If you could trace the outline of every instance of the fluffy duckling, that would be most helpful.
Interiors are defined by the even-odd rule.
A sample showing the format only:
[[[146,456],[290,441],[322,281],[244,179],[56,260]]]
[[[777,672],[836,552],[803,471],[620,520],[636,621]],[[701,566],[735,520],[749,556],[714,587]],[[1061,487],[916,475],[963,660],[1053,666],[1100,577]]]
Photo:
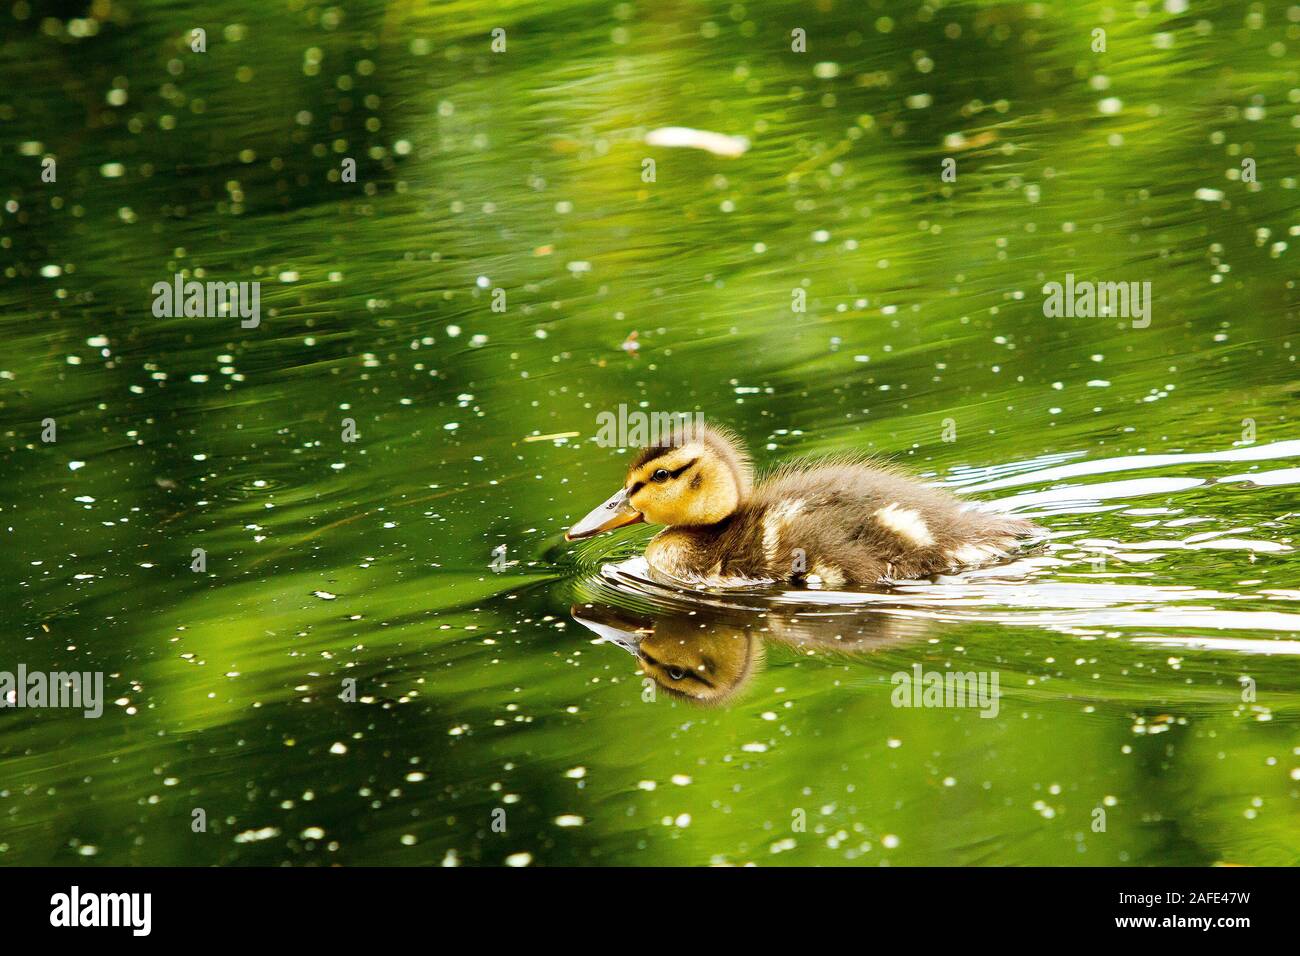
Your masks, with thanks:
[[[749,458],[739,437],[722,428],[685,427],[660,444],[642,449],[633,459],[622,488],[565,533],[570,542],[641,521],[668,526],[648,544],[644,557],[653,570],[691,585],[725,587],[784,582],[831,588],[914,578],[987,563],[1007,557],[1020,539],[1041,530],[1025,519],[980,511],[942,490],[927,487],[888,466],[860,460],[832,459],[793,462],[755,483]]]

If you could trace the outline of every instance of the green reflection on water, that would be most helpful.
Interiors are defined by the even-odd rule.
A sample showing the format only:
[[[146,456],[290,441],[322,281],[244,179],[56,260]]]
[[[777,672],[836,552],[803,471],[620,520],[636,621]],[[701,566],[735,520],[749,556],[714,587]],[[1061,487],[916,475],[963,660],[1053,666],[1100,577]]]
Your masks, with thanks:
[[[155,4],[0,13],[0,323],[0,529],[5,535],[0,668],[104,670],[110,702],[101,720],[16,708],[0,712],[0,862],[42,863],[497,863],[526,852],[534,863],[1297,863],[1300,852],[1295,526],[1296,388],[1296,127],[1300,28],[1282,8],[1049,5],[558,4],[548,3],[392,3],[185,10]],[[645,597],[593,586],[600,565],[638,552],[648,530],[567,547],[561,530],[615,486],[626,459],[593,443],[597,414],[620,405],[703,412],[743,433],[762,466],[808,451],[873,450],[984,497],[1126,479],[1174,479],[1042,507],[1059,542],[1050,559],[988,593],[905,594],[893,617],[905,636],[853,653],[755,630],[764,664],[723,708],[645,696],[637,663],[572,620],[569,605],[596,597],[624,613]],[[917,665],[1000,673],[1001,713],[891,707],[891,676]],[[228,318],[154,318],[151,287],[175,275],[263,283],[260,328]],[[1044,318],[1041,287],[1070,274],[1092,281],[1151,281],[1153,320]],[[980,492],[978,482],[1060,464],[1276,447],[1259,460],[1181,460]],[[739,158],[645,145],[647,131],[688,126],[751,140]],[[660,608],[650,622],[670,634],[679,617]],[[194,26],[207,29],[207,53],[190,52]],[[506,53],[489,52],[492,28],[507,30]],[[807,30],[808,53],[790,51],[793,28]],[[342,159],[357,160],[358,182],[341,182]],[[337,699],[354,678],[359,702]]]

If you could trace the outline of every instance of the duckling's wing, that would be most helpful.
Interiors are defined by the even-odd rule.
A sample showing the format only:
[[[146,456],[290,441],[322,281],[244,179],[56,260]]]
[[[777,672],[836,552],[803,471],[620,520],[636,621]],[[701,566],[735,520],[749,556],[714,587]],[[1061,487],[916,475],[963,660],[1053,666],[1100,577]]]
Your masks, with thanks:
[[[1032,533],[1036,527],[1023,519],[979,510],[944,490],[922,484],[892,466],[820,459],[779,470],[759,485],[752,502],[766,514],[779,518],[779,549],[772,552],[777,558],[795,549],[808,555],[809,566],[828,569],[820,577],[868,584],[883,577],[899,579],[930,575],[945,570],[1003,559],[1011,553],[1019,537]]]

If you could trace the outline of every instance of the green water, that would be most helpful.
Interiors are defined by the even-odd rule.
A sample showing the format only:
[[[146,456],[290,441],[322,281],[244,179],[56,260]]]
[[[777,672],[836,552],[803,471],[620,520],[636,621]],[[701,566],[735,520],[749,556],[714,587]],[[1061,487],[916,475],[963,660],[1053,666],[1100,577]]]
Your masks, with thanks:
[[[0,864],[1294,864],[1300,861],[1300,452],[1297,287],[1300,14],[1281,3],[1024,4],[479,2],[306,4],[4,3],[0,15],[0,669],[103,671],[105,711],[0,709]],[[700,411],[744,435],[762,467],[803,452],[874,451],[970,496],[1035,517],[1052,537],[1010,565],[863,594],[682,595],[646,580],[635,558],[652,532],[643,527],[569,546],[561,531],[619,486],[627,451],[596,444],[597,416],[623,405],[646,411]],[[750,662],[727,699],[705,708],[660,691],[610,635]],[[261,318],[154,316],[152,286],[175,276],[261,283]],[[1125,317],[1045,318],[1043,285],[1076,279],[1152,283],[1149,327]],[[999,709],[894,706],[892,677],[916,668],[998,675]],[[677,125],[748,139],[742,156],[645,144],[647,132]]]

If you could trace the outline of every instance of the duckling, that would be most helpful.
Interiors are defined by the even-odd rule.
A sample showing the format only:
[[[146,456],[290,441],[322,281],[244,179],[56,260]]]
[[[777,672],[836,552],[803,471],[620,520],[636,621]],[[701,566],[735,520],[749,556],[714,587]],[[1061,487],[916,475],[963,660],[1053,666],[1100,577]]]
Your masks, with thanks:
[[[789,582],[816,588],[839,588],[915,578],[985,564],[1008,557],[1020,540],[1042,530],[1022,518],[980,511],[942,490],[925,486],[891,466],[863,459],[841,458],[796,461],[782,466],[756,483],[748,453],[739,437],[724,428],[700,425],[677,430],[661,442],[642,449],[632,460],[622,488],[565,533],[569,542],[642,521],[668,526],[648,544],[644,557],[653,571],[687,584],[708,587],[738,587]]]

